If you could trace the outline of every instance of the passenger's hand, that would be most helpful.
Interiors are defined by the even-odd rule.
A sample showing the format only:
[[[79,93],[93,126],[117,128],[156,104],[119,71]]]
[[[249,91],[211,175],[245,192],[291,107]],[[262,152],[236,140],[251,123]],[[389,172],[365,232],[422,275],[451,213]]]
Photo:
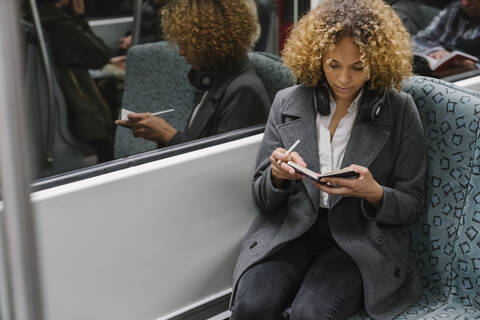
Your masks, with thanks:
[[[123,56],[119,56],[113,57],[110,59],[110,63],[119,68],[123,70],[126,70],[126,57],[124,54]]]
[[[293,152],[286,156],[286,150],[282,148],[278,148],[273,151],[270,157],[272,172],[273,183],[277,187],[281,186],[282,182],[285,180],[293,180],[302,179],[306,177],[302,174],[297,174],[293,168],[285,163],[289,161],[293,161],[303,167],[307,167],[302,157],[296,152]],[[278,160],[281,160],[280,164],[278,164]]]
[[[72,8],[73,12],[77,15],[82,16],[85,14],[85,9],[84,0],[72,0]]]
[[[130,128],[132,132],[135,137],[140,137],[147,140],[154,141],[159,143],[168,144],[174,136],[178,131],[163,119],[159,117],[153,116],[149,113],[130,113],[128,116],[128,120],[116,120],[115,124]]]
[[[454,65],[447,69],[442,70],[433,72],[433,76],[439,78],[441,78],[461,73],[466,72],[477,69],[477,66],[473,61],[465,59],[463,60],[457,61]]]
[[[464,68],[467,71],[475,70],[477,67],[475,63],[476,62],[466,59],[458,61],[455,64],[455,66]]]
[[[383,199],[383,189],[376,181],[368,169],[364,167],[356,165],[351,165],[350,168],[354,169],[359,175],[359,177],[354,179],[338,178],[322,178],[319,183],[313,182],[319,189],[333,195],[340,195],[350,197],[362,198],[366,200],[374,207],[378,207]]]
[[[124,50],[128,50],[132,45],[132,35],[130,35],[120,38],[119,44],[119,48]]]
[[[445,50],[439,50],[434,52],[433,52],[429,54],[429,56],[437,60],[441,60],[442,59],[448,55],[450,54],[450,52]]]

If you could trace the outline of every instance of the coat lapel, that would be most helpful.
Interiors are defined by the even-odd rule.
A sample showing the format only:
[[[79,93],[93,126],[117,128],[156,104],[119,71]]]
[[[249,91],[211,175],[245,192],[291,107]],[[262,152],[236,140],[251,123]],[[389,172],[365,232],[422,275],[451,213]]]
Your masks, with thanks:
[[[190,127],[187,122],[186,134],[193,138],[199,138],[202,131],[205,127],[215,112],[215,108],[216,104],[214,99],[212,99],[212,95],[210,91],[209,91],[196,115]]]
[[[316,113],[313,104],[313,88],[309,87],[301,87],[294,94],[281,112],[285,120],[284,123],[277,128],[284,148],[287,149],[294,144],[297,139],[301,140],[295,150],[304,160],[308,168],[316,172],[319,170],[319,162],[317,138],[316,127]],[[314,205],[318,207],[320,198],[318,189],[308,179],[304,179],[302,182],[307,190],[309,196]]]
[[[362,100],[359,111],[352,130],[342,163],[341,168],[354,164],[369,168],[368,167],[378,155],[383,148],[389,137],[391,129],[393,125],[393,121],[389,103],[386,102],[389,100],[383,97],[382,110],[379,116],[372,120],[369,119],[372,106],[379,99],[379,95],[366,89],[365,96]],[[341,200],[342,196],[336,195],[330,195],[330,210]]]
[[[199,138],[202,132],[207,125],[210,119],[214,114],[228,86],[232,81],[249,68],[249,59],[243,59],[233,66],[232,69],[224,73],[213,73],[214,81],[194,119],[191,126],[187,125],[186,134],[193,138]]]

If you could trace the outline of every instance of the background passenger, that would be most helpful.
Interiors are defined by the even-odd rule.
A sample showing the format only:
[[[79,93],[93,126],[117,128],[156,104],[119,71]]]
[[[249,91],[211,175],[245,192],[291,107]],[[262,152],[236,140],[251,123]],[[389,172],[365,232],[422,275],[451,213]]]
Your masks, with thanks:
[[[188,75],[191,85],[199,92],[196,104],[191,114],[184,132],[179,131],[159,117],[152,116],[148,113],[130,114],[128,121],[117,120],[116,124],[130,128],[135,136],[158,142],[161,146],[172,145],[266,122],[270,102],[265,87],[250,65],[247,53],[257,38],[258,28],[256,12],[253,3],[249,0],[179,0],[168,3],[162,11],[163,32],[167,40],[178,45],[180,55],[185,57],[186,62],[192,66]]]
[[[140,43],[144,43],[155,42],[159,41],[164,40],[162,29],[161,16],[161,8],[170,0],[148,0],[143,3],[142,8],[142,18],[141,22]],[[119,55],[124,55],[129,48],[131,47],[132,43],[132,36],[130,31],[129,34],[120,40],[119,50]]]
[[[480,58],[480,0],[460,0],[454,2],[444,9],[438,14],[427,28],[419,32],[413,39],[416,51],[430,56],[435,59],[440,60],[449,54],[451,51],[458,50]],[[464,60],[458,62],[455,66],[436,76],[445,76],[476,69],[477,67],[474,62],[468,60]]]
[[[97,86],[89,74],[89,69],[99,69],[110,61],[110,49],[101,39],[94,34],[85,18],[85,8],[83,0],[37,0],[40,17],[49,42],[60,85],[64,94],[69,113],[72,131],[79,140],[90,143],[94,146],[99,162],[107,161],[113,159],[113,142],[115,126],[113,125],[112,112],[99,91]]]
[[[283,51],[284,61],[301,84],[281,91],[277,94],[268,120],[253,179],[253,195],[261,211],[244,240],[234,275],[232,320],[260,319],[275,320],[291,304],[290,320],[347,319],[363,306],[372,319],[392,319],[422,295],[420,276],[408,254],[410,243],[406,225],[415,222],[423,207],[426,160],[422,123],[412,97],[400,91],[402,79],[412,74],[410,38],[398,16],[381,0],[323,0],[318,7],[307,14],[292,32]],[[289,160],[323,173],[349,166],[359,174],[357,179],[323,178],[317,183],[297,173],[287,164]],[[302,140],[294,152],[287,156],[286,151],[298,139]]]

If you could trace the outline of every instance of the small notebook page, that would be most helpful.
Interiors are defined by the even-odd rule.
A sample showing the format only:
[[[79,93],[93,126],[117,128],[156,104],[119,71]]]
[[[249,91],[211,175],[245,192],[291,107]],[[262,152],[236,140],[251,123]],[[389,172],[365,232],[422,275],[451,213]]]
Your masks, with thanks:
[[[120,119],[123,120],[128,120],[128,116],[130,113],[134,113],[132,111],[122,108],[121,111],[121,115]]]

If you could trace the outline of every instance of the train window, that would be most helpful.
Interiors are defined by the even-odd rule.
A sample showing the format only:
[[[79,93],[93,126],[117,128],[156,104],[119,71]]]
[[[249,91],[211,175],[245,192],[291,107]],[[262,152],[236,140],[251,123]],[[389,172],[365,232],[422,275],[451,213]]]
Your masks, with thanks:
[[[209,99],[221,95],[235,77],[228,77],[217,70],[211,73],[205,67],[193,68],[199,56],[186,55],[185,35],[189,29],[182,30],[180,25],[189,19],[176,20],[171,14],[165,29],[160,13],[168,1],[156,0],[95,1],[90,0],[25,0],[21,22],[25,43],[26,56],[25,88],[31,113],[32,136],[35,159],[35,178],[44,179],[100,165],[105,166],[115,160],[153,150],[162,153],[171,149],[178,150],[179,143],[186,143],[186,150],[192,150],[192,146],[204,147],[208,145],[207,138],[232,131],[239,137],[259,132],[258,126],[266,121],[268,109],[276,91],[293,83],[291,76],[282,63],[279,55],[285,35],[294,23],[294,11],[300,14],[308,10],[308,0],[299,0],[295,11],[290,1],[275,0],[242,0],[247,6],[246,12],[257,12],[258,21],[237,17],[227,23],[221,12],[231,6],[230,1],[209,1],[214,5],[222,3],[219,17],[203,16],[206,29],[208,24],[233,23],[242,24],[242,31],[234,33],[219,28],[216,32],[226,40],[211,42],[211,47],[227,48],[224,42],[239,43],[252,49],[248,54],[248,62],[239,58],[243,51],[232,60],[236,73],[245,74],[250,87],[256,89],[263,87],[261,94],[250,95],[249,89],[231,93],[225,108],[209,114],[202,109],[217,108]],[[170,141],[160,141],[135,130],[132,126],[115,125],[114,121],[130,111],[137,113],[164,111],[174,109],[172,113],[160,115],[163,120],[176,130]],[[135,10],[140,4],[142,12],[138,45],[130,47],[128,37],[135,32]],[[251,41],[256,25],[260,32],[253,48]],[[238,113],[238,107],[230,108],[228,103],[235,103],[245,109],[243,113]],[[208,6],[208,1],[199,1],[200,6]],[[205,37],[206,46],[214,37]],[[182,5],[174,10],[181,12],[185,9]],[[228,134],[225,141],[231,140],[233,136]],[[211,138],[214,144],[219,143],[217,138]],[[253,34],[251,38],[244,36],[249,32]],[[261,107],[247,109],[257,104]],[[218,63],[227,62],[220,59]],[[192,140],[199,138],[198,143]]]

